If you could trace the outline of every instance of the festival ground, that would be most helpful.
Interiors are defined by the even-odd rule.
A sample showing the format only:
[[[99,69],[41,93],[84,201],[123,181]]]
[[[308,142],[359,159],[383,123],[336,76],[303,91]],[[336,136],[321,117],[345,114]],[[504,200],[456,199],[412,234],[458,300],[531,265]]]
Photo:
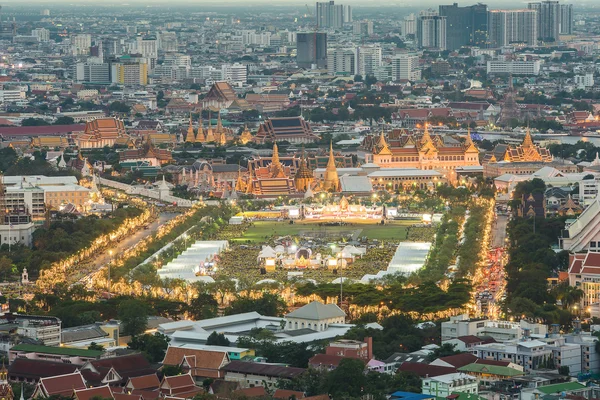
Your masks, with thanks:
[[[261,275],[261,267],[257,259],[262,245],[275,246],[281,237],[290,236],[292,241],[299,245],[306,240],[313,239],[312,251],[327,255],[332,253],[327,243],[338,243],[342,248],[348,241],[357,241],[368,250],[362,258],[358,258],[344,269],[343,277],[358,280],[366,274],[374,274],[387,268],[399,242],[405,241],[432,242],[436,228],[421,225],[421,221],[414,220],[406,221],[386,221],[386,225],[379,225],[374,221],[354,220],[346,220],[347,225],[335,226],[324,225],[314,221],[307,222],[303,221],[294,223],[271,221],[256,221],[251,224],[231,225],[222,231],[218,238],[229,240],[231,244],[230,249],[222,254],[217,275],[257,282],[264,279],[270,279],[282,282],[288,280],[288,271],[301,271],[304,279],[310,279],[320,282],[330,282],[339,277],[339,274],[327,268],[309,269],[292,269],[279,267],[274,271]]]

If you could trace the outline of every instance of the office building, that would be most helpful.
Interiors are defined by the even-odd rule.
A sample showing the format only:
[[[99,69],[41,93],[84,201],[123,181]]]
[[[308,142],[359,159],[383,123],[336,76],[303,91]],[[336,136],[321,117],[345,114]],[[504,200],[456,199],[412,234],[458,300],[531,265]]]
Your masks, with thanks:
[[[245,84],[247,81],[247,68],[244,64],[235,63],[233,64],[224,64],[221,66],[222,74],[223,75],[222,80],[224,80],[234,84]]]
[[[464,46],[473,45],[477,42],[485,42],[485,33],[487,30],[487,6],[483,4],[465,7],[459,7],[457,3],[450,5],[439,5],[439,15],[446,17],[446,33],[447,49],[452,50],[456,50]]]
[[[540,72],[541,64],[539,60],[533,61],[511,61],[493,60],[487,62],[487,74],[502,74],[525,75],[533,75],[537,76]]]
[[[307,69],[316,68],[327,68],[327,34],[319,32],[312,32],[308,33],[297,33],[297,63],[298,67]]]
[[[563,35],[573,35],[573,4],[562,4],[560,7],[560,26],[559,33]]]
[[[588,89],[588,90],[593,87],[595,83],[594,78],[594,74],[590,72],[586,72],[588,73],[577,75],[574,77],[576,85],[577,85],[578,89]]]
[[[392,80],[396,81],[403,80],[407,80],[412,81],[421,79],[421,71],[419,68],[419,56],[414,54],[400,54],[402,55],[397,55],[392,58],[391,67],[392,65]]]
[[[382,51],[381,47],[377,46],[360,46],[356,48],[356,73],[364,77],[368,75],[374,75],[376,69],[381,65],[382,61]]]
[[[91,43],[91,34],[76,34],[71,36],[71,46],[73,55],[77,56],[82,55],[89,55],[90,51]]]
[[[517,10],[490,10],[488,17],[488,39],[491,47],[500,47],[514,44],[533,45],[537,44],[537,26],[538,20],[537,15],[537,11],[532,9],[521,9]]]
[[[76,64],[76,71],[74,75],[73,80],[77,82],[83,82],[96,83],[109,84],[111,83],[110,68],[110,64],[96,61],[96,62],[87,60],[89,62],[81,62]]]
[[[125,85],[146,85],[148,82],[148,66],[146,63],[130,62],[117,62],[119,63],[112,63],[111,74],[112,83],[115,83]]]
[[[546,1],[529,3],[528,8],[537,11],[537,39],[544,42],[553,42],[559,40],[560,28],[560,22],[561,8],[558,0],[544,0]]]
[[[328,60],[327,64],[328,68],[328,73],[331,75],[354,76],[356,73],[355,65],[356,67],[356,55],[354,49],[336,49],[328,53]]]
[[[418,46],[421,48],[426,48],[444,50],[447,48],[446,30],[447,24],[446,17],[440,16],[433,12],[422,12],[417,22],[417,34]]]
[[[316,12],[317,24],[319,28],[329,28],[338,29],[342,27],[344,23],[352,22],[352,10],[351,6],[345,5],[336,5],[333,0],[326,2],[316,2]]]
[[[136,51],[144,57],[149,58],[156,58],[158,54],[158,41],[156,37],[152,36],[146,36],[144,37],[137,37],[136,42]]]

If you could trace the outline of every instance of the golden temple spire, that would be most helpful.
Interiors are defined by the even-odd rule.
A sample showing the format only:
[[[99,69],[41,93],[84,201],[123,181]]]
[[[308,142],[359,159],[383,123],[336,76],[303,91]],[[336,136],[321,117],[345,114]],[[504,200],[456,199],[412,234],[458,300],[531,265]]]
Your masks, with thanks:
[[[273,146],[273,153],[272,160],[270,166],[270,174],[272,178],[284,178],[285,174],[279,158],[278,149],[276,142],[275,142]]]
[[[209,110],[209,117],[207,130],[206,137],[206,142],[214,142],[215,140],[215,135],[214,137],[211,121],[211,114]]]
[[[385,139],[384,131],[382,128],[380,135],[379,141],[378,144],[379,147],[377,155],[390,155],[392,154]]]
[[[531,135],[529,126],[528,125],[526,132],[526,134],[524,140],[522,144],[522,147],[532,147],[534,146],[533,141]]]
[[[323,189],[329,191],[338,191],[339,185],[339,179],[337,169],[335,163],[335,159],[332,146],[332,141],[330,141],[330,148],[329,157],[325,172],[323,185]]]
[[[421,143],[424,144],[432,141],[431,136],[430,137],[427,121],[425,124],[425,127],[422,138],[421,139]]]
[[[195,138],[192,119],[192,115],[190,112],[189,121],[189,125],[187,130],[186,141],[191,143],[195,142]]]

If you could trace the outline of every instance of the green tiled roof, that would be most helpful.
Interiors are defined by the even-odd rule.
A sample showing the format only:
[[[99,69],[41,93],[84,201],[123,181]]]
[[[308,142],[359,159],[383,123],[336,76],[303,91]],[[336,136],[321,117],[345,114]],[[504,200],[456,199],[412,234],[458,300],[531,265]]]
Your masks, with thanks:
[[[98,350],[91,350],[74,348],[60,347],[46,346],[42,345],[22,344],[18,344],[10,349],[11,351],[34,352],[48,354],[62,355],[69,356],[78,356],[96,358],[102,355],[103,352]]]
[[[546,394],[550,394],[554,393],[565,392],[582,389],[586,388],[586,386],[580,383],[576,382],[565,382],[567,383],[556,384],[538,387],[537,389]]]
[[[513,368],[503,366],[483,364],[477,363],[472,363],[459,368],[457,369],[462,372],[485,373],[501,376],[508,376],[508,377],[524,375],[523,372]]]

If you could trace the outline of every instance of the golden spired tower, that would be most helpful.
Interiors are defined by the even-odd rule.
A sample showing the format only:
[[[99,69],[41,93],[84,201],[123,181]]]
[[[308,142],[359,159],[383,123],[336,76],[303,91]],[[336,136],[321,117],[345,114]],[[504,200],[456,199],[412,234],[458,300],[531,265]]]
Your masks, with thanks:
[[[299,167],[295,175],[294,180],[295,187],[298,192],[306,192],[309,188],[314,180],[314,177],[312,172],[308,166],[305,156],[304,148],[303,150],[301,162]]]
[[[323,187],[324,191],[339,191],[339,179],[335,163],[335,159],[332,146],[332,142],[330,142],[330,148],[329,157],[324,176]]]
[[[272,160],[270,166],[270,177],[273,178],[285,178],[286,176],[279,158],[278,149],[278,147],[276,143],[274,143],[273,148],[273,153]]]
[[[195,143],[195,137],[194,130],[192,122],[192,116],[190,112],[188,131],[187,129],[186,141],[185,139],[185,141],[189,143]]]

